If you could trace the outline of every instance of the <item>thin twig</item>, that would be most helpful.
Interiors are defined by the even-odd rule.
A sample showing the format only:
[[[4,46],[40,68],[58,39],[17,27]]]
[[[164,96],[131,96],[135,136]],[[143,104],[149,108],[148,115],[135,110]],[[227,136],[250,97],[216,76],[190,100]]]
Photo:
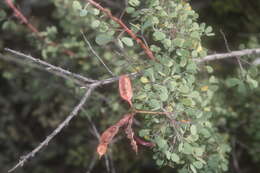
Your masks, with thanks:
[[[91,173],[91,172],[93,169],[98,159],[96,154],[95,153],[90,163],[86,172],[87,173]]]
[[[83,32],[82,30],[81,33],[82,34],[85,41],[88,45],[93,54],[94,54],[106,69],[112,76],[115,76],[111,70],[109,68],[104,62],[102,59],[95,51],[92,47],[90,43]]]
[[[225,44],[226,48],[228,52],[231,52],[231,50],[228,43],[227,39],[223,31],[221,29],[220,32],[222,34]],[[235,58],[236,58],[238,63],[241,70],[242,71],[244,71],[244,69],[241,62],[240,57],[236,56]]]
[[[70,72],[70,71],[64,69],[53,65],[48,63],[47,62],[33,57],[17,51],[7,48],[4,49],[4,50],[29,60],[40,66],[41,68],[42,69],[49,72],[64,78],[67,79],[72,80],[76,83],[82,86],[86,86],[87,83],[90,83],[97,82],[97,80],[92,80],[94,79],[87,78],[78,74]]]
[[[234,138],[232,140],[231,138],[232,150],[231,154],[232,152],[232,157],[233,165],[237,173],[241,173],[241,171],[238,159],[236,155],[236,139]]]
[[[196,62],[201,63],[209,61],[219,60],[223,59],[232,58],[239,56],[256,55],[260,54],[260,48],[255,48],[257,49],[246,49],[235,51],[230,52],[228,53],[224,53],[209,55],[204,57],[200,59],[194,59]]]
[[[11,172],[13,171],[18,167],[23,166],[26,161],[31,158],[35,156],[43,147],[48,145],[48,144],[64,127],[68,125],[71,120],[76,116],[87,100],[90,96],[95,87],[94,85],[91,85],[86,92],[79,103],[76,106],[66,119],[61,123],[59,125],[51,134],[47,136],[45,140],[39,144],[36,148],[29,153],[24,156],[22,156],[19,162],[12,168],[7,172]]]
[[[99,142],[100,138],[100,134],[97,129],[95,125],[89,116],[87,116],[87,118],[91,126],[93,133],[94,131],[94,136],[96,137]],[[109,171],[110,173],[110,169],[109,158],[106,154],[105,156],[105,165],[108,173]],[[87,112],[85,111],[87,110],[83,109],[84,112]],[[89,173],[89,170],[88,171]]]
[[[117,77],[114,77],[98,81],[97,84],[98,82],[98,86],[109,84],[119,80],[119,76],[115,76]],[[141,73],[134,72],[126,75],[130,76],[128,77],[133,77],[134,78],[138,76],[140,76]]]
[[[149,47],[145,45],[143,41],[137,37],[135,33],[130,29],[118,18],[112,15],[112,13],[107,9],[106,9],[99,4],[97,3],[93,0],[87,0],[87,2],[88,2],[95,7],[104,13],[111,19],[120,25],[124,30],[124,31],[128,33],[128,35],[132,37],[142,48],[146,54],[150,59],[154,60],[156,59],[153,54]]]

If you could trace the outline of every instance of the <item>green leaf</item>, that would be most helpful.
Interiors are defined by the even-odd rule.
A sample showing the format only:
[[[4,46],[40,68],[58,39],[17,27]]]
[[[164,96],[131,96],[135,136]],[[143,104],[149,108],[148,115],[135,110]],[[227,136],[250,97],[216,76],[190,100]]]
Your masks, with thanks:
[[[193,50],[192,53],[192,57],[194,58],[198,56],[198,54],[197,50]]]
[[[134,44],[132,39],[128,37],[124,37],[121,39],[123,43],[130,47],[132,47]]]
[[[252,66],[252,68],[251,66],[249,70],[250,76],[255,77],[258,75],[258,68],[256,66]]]
[[[242,93],[243,94],[247,93],[246,92],[246,85],[242,82],[240,82],[238,86],[238,92]]]
[[[196,135],[197,133],[197,129],[195,125],[191,125],[190,130],[192,135]]]
[[[100,11],[99,10],[95,8],[91,8],[90,11],[91,14],[96,15],[96,16],[100,14]]]
[[[204,151],[204,148],[202,148],[196,147],[198,148],[194,148],[194,152],[196,156],[200,156],[199,157],[203,155]]]
[[[208,73],[212,73],[214,71],[212,67],[210,66],[206,66],[206,68],[208,72]]]
[[[184,93],[188,93],[190,90],[188,86],[186,85],[181,85],[179,89],[180,92]]]
[[[200,38],[200,33],[196,31],[195,31],[191,33],[191,37],[198,39]]]
[[[88,13],[89,12],[85,9],[80,10],[80,14],[79,12],[80,17],[83,17],[87,15]]]
[[[150,130],[146,129],[143,129],[139,131],[139,136],[144,137],[149,135],[150,134]]]
[[[5,19],[6,15],[5,11],[1,10],[0,13],[0,21],[4,19]]]
[[[181,57],[180,66],[183,67],[187,64],[187,59],[185,57]],[[178,55],[183,56],[181,54]],[[178,54],[178,53],[177,52],[177,54]]]
[[[155,140],[155,141],[159,148],[163,148],[168,147],[167,142],[166,140],[160,137],[156,137]]]
[[[81,10],[82,8],[82,6],[79,1],[73,1],[72,6],[74,10]]]
[[[174,162],[179,163],[180,159],[178,155],[174,153],[172,153],[171,156],[171,160]]]
[[[247,82],[252,89],[253,87],[253,89],[258,87],[258,81],[255,80],[250,77],[250,75],[247,75],[247,79],[246,77]]]
[[[206,34],[208,34],[212,32],[213,30],[211,26],[208,26],[205,31]]]
[[[161,108],[161,104],[158,100],[152,99],[151,101],[150,99],[149,105],[151,106],[152,110],[157,110]]]
[[[165,39],[164,41],[163,39],[163,44],[165,48],[167,48],[171,47],[171,40],[169,39]]]
[[[175,46],[182,47],[185,41],[186,40],[179,38],[177,38],[173,40],[173,45]]]
[[[184,98],[186,99],[182,99],[181,102],[183,104],[186,106],[192,106],[193,103],[191,99],[189,98]]]
[[[127,7],[126,9],[126,13],[130,14],[134,12],[135,12],[135,8],[131,7]]]
[[[191,169],[193,173],[197,173],[197,171],[195,167],[191,164],[190,165],[190,169]]]
[[[162,166],[164,162],[164,160],[156,160],[156,164],[159,166]]]
[[[91,26],[92,28],[96,28],[100,25],[100,21],[98,20],[94,20],[93,22],[92,20]]]
[[[209,80],[210,83],[218,83],[218,79],[214,76],[211,76]]]
[[[179,152],[183,151],[183,142],[181,142],[178,146],[178,150]]]
[[[155,81],[154,71],[153,68],[148,68],[150,69],[145,70],[144,74],[149,77],[152,82],[156,82]]]
[[[135,7],[140,5],[140,1],[138,0],[130,0],[128,1],[129,5],[130,5]]]
[[[161,48],[157,46],[153,45],[150,46],[151,51],[156,52],[160,52],[161,50]]]
[[[163,40],[167,37],[166,36],[163,32],[157,31],[156,30],[153,34],[154,39],[157,41]]]
[[[166,101],[168,98],[168,90],[165,86],[159,85],[155,85],[155,89],[158,90],[159,90],[159,96],[161,100],[162,101]]]
[[[104,45],[112,41],[113,39],[114,38],[110,35],[106,34],[99,34],[96,38],[95,40],[97,44],[102,45]]]
[[[186,68],[188,72],[193,73],[195,73],[197,69],[197,65],[196,64],[192,62],[193,63],[189,63]]]
[[[183,148],[182,152],[185,154],[192,154],[193,152],[193,148],[189,143],[185,142],[183,146]]]
[[[239,84],[240,82],[240,80],[236,78],[228,78],[225,82],[228,88],[229,87],[233,87]]]
[[[209,131],[205,128],[201,128],[199,129],[199,133],[201,133],[205,138],[209,138],[211,135]]]
[[[196,168],[200,169],[204,166],[203,165],[200,161],[197,161],[193,162],[193,164]]]

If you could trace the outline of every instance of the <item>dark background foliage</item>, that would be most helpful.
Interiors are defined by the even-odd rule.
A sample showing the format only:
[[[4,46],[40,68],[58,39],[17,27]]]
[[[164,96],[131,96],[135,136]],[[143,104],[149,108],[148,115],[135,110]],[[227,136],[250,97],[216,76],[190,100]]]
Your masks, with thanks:
[[[52,75],[16,62],[5,61],[1,59],[0,66],[0,171],[5,172],[23,155],[39,144],[68,114],[79,100],[79,92],[73,88],[72,84]],[[90,100],[88,107],[99,105],[99,110],[91,109],[87,113],[83,111],[81,116],[77,118],[41,152],[22,168],[16,171],[21,173],[26,172],[44,173],[61,172],[85,172],[96,155],[94,151],[98,141],[92,133],[89,121],[85,116],[89,115],[101,132],[113,121],[113,113],[121,112],[118,101],[118,96],[109,94],[116,91],[116,85],[98,90]],[[210,53],[228,51],[220,30],[224,32],[231,50],[245,47],[254,47],[259,46],[258,41],[260,34],[260,22],[259,17],[260,1],[250,0],[191,0],[192,7],[200,14],[199,20],[213,26],[216,36],[202,40],[204,47],[208,48]],[[260,93],[258,88],[256,91],[248,92],[242,96],[235,91],[227,90],[221,97],[229,97],[227,104],[233,109],[232,114],[224,112],[219,120],[219,129],[231,135],[230,142],[233,148],[230,159],[230,172],[248,173],[260,171],[259,156],[260,131],[259,126],[260,120],[259,113]],[[6,16],[0,20],[0,53],[4,53],[3,48],[7,47],[41,57],[41,53],[36,44],[44,44],[31,35],[30,31],[14,17],[12,11],[1,0],[0,9],[6,11]],[[118,142],[114,144],[112,161],[117,172],[134,172],[139,173],[147,171],[152,172],[174,172],[169,168],[158,169],[151,157],[151,151],[141,148],[138,156],[130,151],[128,141],[119,137]],[[40,31],[46,30],[46,27],[53,25],[57,27],[58,31],[53,40],[66,42],[67,34],[63,28],[66,24],[59,20],[55,15],[57,8],[52,1],[28,0],[20,0],[15,3],[23,13]],[[95,78],[103,73],[88,66],[82,67],[79,62],[84,61],[90,61],[95,68],[95,61],[80,57],[72,59],[59,52],[56,57],[48,60],[52,63]],[[217,76],[224,78],[234,73],[238,63],[234,60],[225,60],[212,64],[215,68]],[[101,3],[112,10],[114,14],[118,16],[126,6],[121,0],[105,0]],[[104,160],[100,160],[94,167],[93,172],[105,172],[106,168]],[[76,38],[76,41],[80,42],[84,38]]]

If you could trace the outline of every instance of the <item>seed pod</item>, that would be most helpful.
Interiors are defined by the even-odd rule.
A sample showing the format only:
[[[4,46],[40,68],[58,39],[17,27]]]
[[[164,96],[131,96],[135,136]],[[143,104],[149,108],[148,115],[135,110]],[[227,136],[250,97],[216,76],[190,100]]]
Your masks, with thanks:
[[[118,133],[119,127],[120,126],[114,125],[113,125],[103,132],[100,138],[100,142],[97,148],[97,152],[99,156],[100,159],[105,153],[106,153],[108,145],[112,140],[114,136]]]
[[[133,115],[132,115],[128,122],[127,126],[125,130],[125,132],[127,136],[128,139],[130,140],[132,148],[137,154],[138,150],[138,147],[134,138],[134,132],[132,128],[133,120]]]
[[[145,141],[137,136],[134,136],[135,141],[139,144],[146,147],[153,147],[156,145],[154,143]]]
[[[119,79],[119,91],[121,98],[128,102],[130,106],[131,108],[132,106],[132,102],[131,100],[133,95],[131,83],[130,78],[126,75],[121,75]]]
[[[109,144],[110,144],[114,137],[118,132],[121,127],[128,125],[129,121],[132,119],[134,114],[127,114],[121,118],[118,122],[111,126],[103,132],[100,138],[100,141],[96,151],[97,151],[100,159],[106,152]]]

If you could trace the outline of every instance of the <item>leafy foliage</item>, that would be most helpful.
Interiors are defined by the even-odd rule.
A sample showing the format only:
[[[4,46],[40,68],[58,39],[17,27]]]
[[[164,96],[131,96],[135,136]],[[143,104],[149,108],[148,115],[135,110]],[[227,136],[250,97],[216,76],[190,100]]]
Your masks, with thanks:
[[[92,157],[88,155],[96,147],[97,141],[86,149],[81,145],[89,142],[85,138],[92,138],[81,131],[87,128],[82,121],[90,117],[94,119],[100,129],[106,129],[101,138],[98,151],[100,156],[105,154],[108,146],[121,127],[126,126],[125,132],[134,150],[137,151],[137,144],[152,147],[153,158],[159,167],[168,166],[175,168],[181,173],[192,172],[224,172],[228,170],[228,154],[231,150],[231,141],[238,141],[233,134],[242,129],[248,139],[249,152],[255,161],[259,161],[260,157],[254,153],[258,151],[259,139],[259,80],[259,67],[251,65],[236,66],[233,71],[223,75],[225,68],[215,64],[198,64],[193,60],[207,56],[207,51],[202,44],[203,39],[214,35],[212,27],[198,21],[198,15],[185,0],[153,0],[147,1],[129,0],[125,16],[123,20],[134,34],[140,36],[148,48],[154,54],[155,60],[145,58],[145,52],[138,42],[126,32],[120,32],[122,28],[98,9],[84,1],[55,0],[48,2],[56,7],[48,15],[60,23],[44,24],[43,28],[47,28],[41,32],[42,40],[36,39],[33,33],[29,33],[19,24],[8,18],[8,10],[0,11],[1,32],[5,33],[9,32],[16,36],[21,36],[26,33],[25,39],[29,45],[18,47],[37,55],[52,63],[72,70],[88,77],[103,79],[109,76],[105,70],[84,43],[80,31],[84,31],[94,48],[116,75],[126,74],[132,72],[138,72],[142,74],[132,81],[131,93],[126,93],[125,85],[121,85],[120,94],[131,106],[133,110],[142,110],[136,118],[141,124],[138,128],[138,133],[141,138],[134,136],[133,122],[133,116],[120,117],[130,109],[124,104],[120,104],[120,100],[115,87],[100,89],[87,108],[81,115],[81,119],[76,123],[75,134],[80,135],[67,139],[67,147],[61,149],[60,153],[50,152],[42,160],[54,160],[65,155],[68,166],[85,167]],[[0,68],[2,72],[1,80],[9,86],[8,92],[3,91],[1,95],[5,96],[1,101],[3,116],[8,117],[1,122],[12,123],[18,113],[14,110],[8,110],[13,104],[18,105],[21,120],[19,127],[23,125],[28,115],[35,120],[32,124],[36,126],[40,124],[39,131],[45,131],[58,125],[73,105],[71,98],[77,99],[83,92],[71,81],[66,81],[57,86],[57,79],[41,72],[35,72],[30,68],[16,70],[5,62],[1,61]],[[27,141],[33,141],[33,132],[28,126],[23,133],[19,132],[21,128],[15,128],[11,126],[6,130],[17,144],[22,142],[30,148],[34,145]],[[123,145],[115,144],[111,149],[112,153],[122,153],[113,158],[120,160],[130,154],[129,147],[123,149]],[[244,45],[240,45],[240,49],[245,48],[259,47],[258,37],[253,37]],[[34,172],[50,172],[54,169],[40,167]],[[256,56],[243,57],[246,61],[253,62]],[[0,41],[0,47],[13,45]],[[70,56],[63,53],[67,50],[75,52]],[[11,156],[13,156],[21,149],[13,149]],[[226,11],[233,6],[229,5],[219,11]],[[4,131],[0,133],[3,139],[7,138]],[[13,162],[13,158],[0,163]],[[125,83],[129,83],[129,78],[124,77]],[[216,2],[215,7],[221,6],[220,2]],[[74,136],[66,131],[65,136]],[[123,169],[127,169],[129,165],[125,164]],[[59,142],[52,147],[58,148]],[[23,141],[22,136],[29,136]],[[162,111],[166,114],[155,114]],[[137,159],[135,154],[131,160]],[[6,93],[16,93],[15,96]],[[229,131],[221,130],[226,127]],[[56,46],[49,43],[56,42]],[[9,148],[16,148],[13,144]]]

